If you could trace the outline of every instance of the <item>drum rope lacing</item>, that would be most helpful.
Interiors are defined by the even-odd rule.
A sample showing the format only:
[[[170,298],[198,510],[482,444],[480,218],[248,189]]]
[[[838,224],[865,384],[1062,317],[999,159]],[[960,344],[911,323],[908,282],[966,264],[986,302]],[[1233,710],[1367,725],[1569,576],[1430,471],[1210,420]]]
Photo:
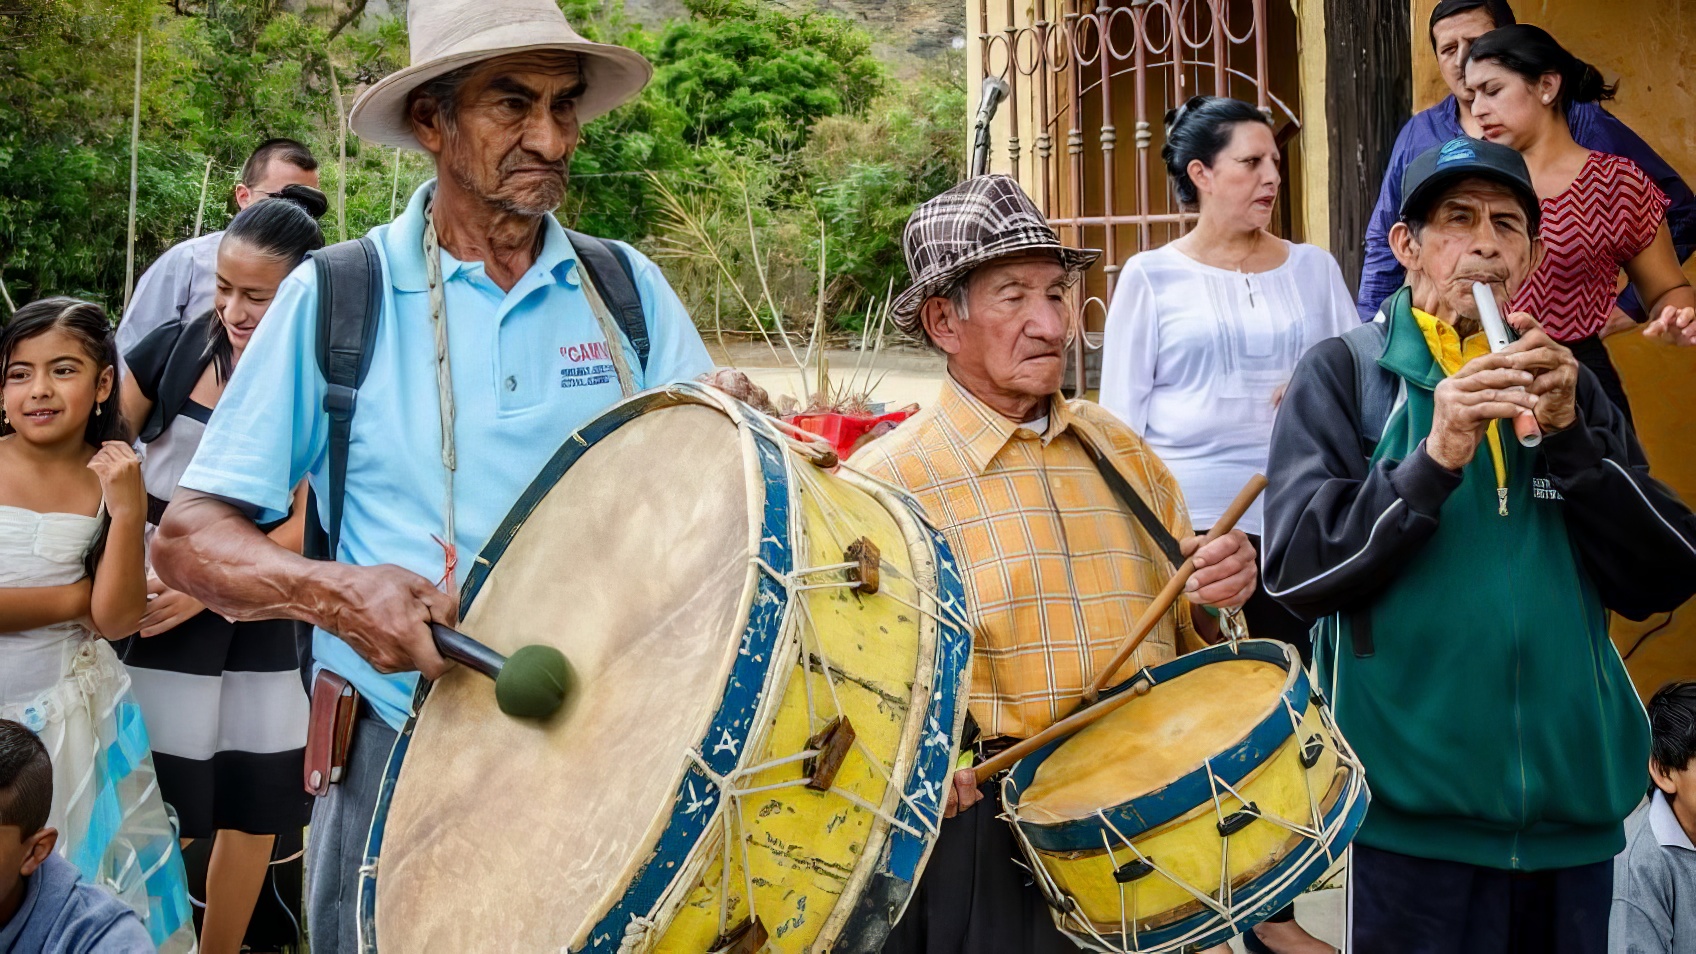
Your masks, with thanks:
[[[748,833],[742,819],[744,797],[807,785],[809,777],[740,788],[741,780],[822,754],[820,749],[811,748],[723,774],[714,771],[697,749],[687,751],[689,760],[723,796],[718,917],[721,935],[729,924],[730,904],[729,878],[732,861],[738,861],[744,879],[743,891],[749,919],[757,916]],[[838,678],[845,674],[832,663],[817,635],[808,599],[792,599],[787,603],[795,613],[784,625],[798,658],[811,733],[830,720],[820,715],[813,673],[817,671],[832,710],[838,718],[846,712],[837,691]],[[941,821],[911,796],[861,737],[856,735],[851,747],[923,826],[923,830],[898,816],[898,809],[884,809],[833,783],[827,792],[914,837],[936,836]],[[791,597],[805,592],[858,587],[859,581],[853,578],[808,582],[821,575],[856,569],[859,563],[847,561],[801,567],[782,574],[756,552],[750,556],[751,564],[773,579]],[[880,570],[888,579],[904,581],[938,608],[933,610],[882,587],[876,593],[944,625],[967,627],[960,614],[894,566],[880,561]],[[811,495],[826,517],[843,516],[827,494]],[[633,923],[626,929],[627,938],[642,936],[655,925],[651,921],[644,925]],[[925,784],[937,798],[939,817],[941,796],[936,787],[946,781]]]
[[[1293,865],[1278,877],[1258,886],[1244,906],[1233,897],[1228,864],[1229,838],[1222,839],[1221,880],[1217,898],[1189,883],[1144,853],[1112,821],[1103,809],[1097,809],[1094,816],[1142,863],[1218,915],[1234,930],[1240,907],[1256,908],[1299,878],[1304,865]],[[1120,940],[1117,944],[1099,931],[1073,904],[1067,905],[1065,893],[1043,865],[1031,865],[1030,869],[1050,906],[1061,912],[1062,918],[1095,941],[1103,950],[1127,954],[1145,950],[1139,946],[1139,926],[1127,913],[1136,907],[1136,881],[1120,886]],[[1331,841],[1346,819],[1347,812],[1339,812],[1331,824],[1325,824],[1305,770],[1302,774],[1314,827],[1298,825],[1268,812],[1256,810],[1255,817],[1298,834],[1323,851],[1328,863],[1334,863],[1341,854],[1332,855]],[[1321,706],[1317,713],[1322,725],[1333,730],[1329,737],[1340,765],[1352,771],[1338,802],[1357,797],[1363,786],[1363,767],[1341,736],[1335,733],[1329,713]],[[1185,934],[1162,945],[1164,949],[1176,951],[1216,929],[1205,923]],[[1216,776],[1209,759],[1204,762],[1211,783],[1221,786],[1246,806],[1247,802],[1236,789]],[[1035,852],[1017,821],[1016,808],[1007,815],[1027,856]],[[1286,696],[1281,702],[1292,721],[1295,738],[1300,739],[1301,718]],[[1113,868],[1120,867],[1111,839],[1103,832],[1103,847]],[[1213,796],[1215,815],[1222,822],[1227,816],[1216,787]],[[1125,903],[1128,888],[1131,902]]]

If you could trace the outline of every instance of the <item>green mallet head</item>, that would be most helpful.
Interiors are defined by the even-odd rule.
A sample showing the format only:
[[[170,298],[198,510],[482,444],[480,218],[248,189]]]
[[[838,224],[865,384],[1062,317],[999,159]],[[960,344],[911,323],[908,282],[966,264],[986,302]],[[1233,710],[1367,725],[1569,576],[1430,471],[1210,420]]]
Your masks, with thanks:
[[[575,677],[572,669],[560,650],[544,645],[527,645],[513,652],[504,665],[495,681],[495,692],[498,705],[502,712],[514,717],[539,719],[548,717],[559,710],[574,687]]]

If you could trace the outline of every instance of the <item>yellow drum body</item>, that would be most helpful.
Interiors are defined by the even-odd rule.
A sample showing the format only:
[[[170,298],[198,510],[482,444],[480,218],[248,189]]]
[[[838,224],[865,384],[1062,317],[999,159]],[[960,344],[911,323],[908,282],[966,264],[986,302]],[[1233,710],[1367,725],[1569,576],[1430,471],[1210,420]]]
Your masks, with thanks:
[[[573,662],[582,689],[565,711],[544,723],[520,723],[499,714],[486,679],[459,670],[420,690],[416,715],[397,744],[373,829],[360,899],[366,951],[707,951],[764,937],[769,951],[876,950],[900,913],[929,851],[964,710],[963,683],[968,652],[960,581],[944,545],[899,492],[848,472],[835,476],[807,462],[771,423],[710,389],[681,386],[638,396],[612,409],[569,441],[492,540],[466,585],[464,630],[504,653],[531,642],[555,645]]]
[[[1085,729],[1019,763],[1004,782],[1004,802],[1056,913],[1056,923],[1082,945],[1110,951],[1161,951],[1219,943],[1278,910],[1318,878],[1348,843],[1364,815],[1367,797],[1361,771],[1287,647],[1267,641],[1251,640],[1201,651],[1139,674],[1153,689]]]

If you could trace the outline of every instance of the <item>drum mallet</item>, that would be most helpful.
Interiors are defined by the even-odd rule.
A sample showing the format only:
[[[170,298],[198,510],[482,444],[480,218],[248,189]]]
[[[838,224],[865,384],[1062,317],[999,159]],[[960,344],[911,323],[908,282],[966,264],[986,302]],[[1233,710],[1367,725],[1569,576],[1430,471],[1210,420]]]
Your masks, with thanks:
[[[1113,658],[1100,672],[1083,694],[1084,705],[1093,704],[1115,675],[1157,625],[1161,618],[1177,598],[1197,568],[1192,557],[1185,560],[1172,577],[1139,618]],[[1256,474],[1243,488],[1201,542],[1197,550],[1228,533],[1264,490],[1268,482],[1265,476]]]
[[[1139,681],[1105,701],[1097,702],[1106,684],[1152,630],[1182,592],[1184,585],[1196,569],[1193,559],[1186,559],[1168,583],[1151,601],[1112,660],[1085,692],[1081,708],[1036,734],[1013,745],[974,767],[977,783],[982,783],[1043,746],[1081,730],[1150,690],[1147,681]],[[1266,487],[1268,479],[1257,473],[1241,491],[1202,541],[1204,545],[1228,533]]]
[[[512,717],[541,719],[551,715],[562,706],[574,683],[573,670],[559,649],[544,645],[525,645],[507,657],[465,634],[438,623],[430,623],[433,640],[440,654],[494,680],[496,701],[502,712]]]

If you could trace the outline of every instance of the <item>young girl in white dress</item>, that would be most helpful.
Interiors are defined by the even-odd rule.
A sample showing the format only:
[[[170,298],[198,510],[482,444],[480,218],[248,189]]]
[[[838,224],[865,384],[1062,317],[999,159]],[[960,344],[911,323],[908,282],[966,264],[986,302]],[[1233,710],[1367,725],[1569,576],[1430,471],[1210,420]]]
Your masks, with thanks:
[[[115,348],[110,325],[100,306],[71,298],[49,298],[22,307],[0,333],[0,368],[4,369],[0,422],[0,717],[20,722],[41,736],[54,762],[54,794],[49,824],[60,831],[58,850],[79,868],[83,878],[111,890],[141,916],[162,952],[193,951],[196,943],[177,836],[159,796],[141,710],[129,693],[129,678],[106,641],[134,633],[147,606],[142,554],[146,503],[138,462],[127,441],[119,404]]]

